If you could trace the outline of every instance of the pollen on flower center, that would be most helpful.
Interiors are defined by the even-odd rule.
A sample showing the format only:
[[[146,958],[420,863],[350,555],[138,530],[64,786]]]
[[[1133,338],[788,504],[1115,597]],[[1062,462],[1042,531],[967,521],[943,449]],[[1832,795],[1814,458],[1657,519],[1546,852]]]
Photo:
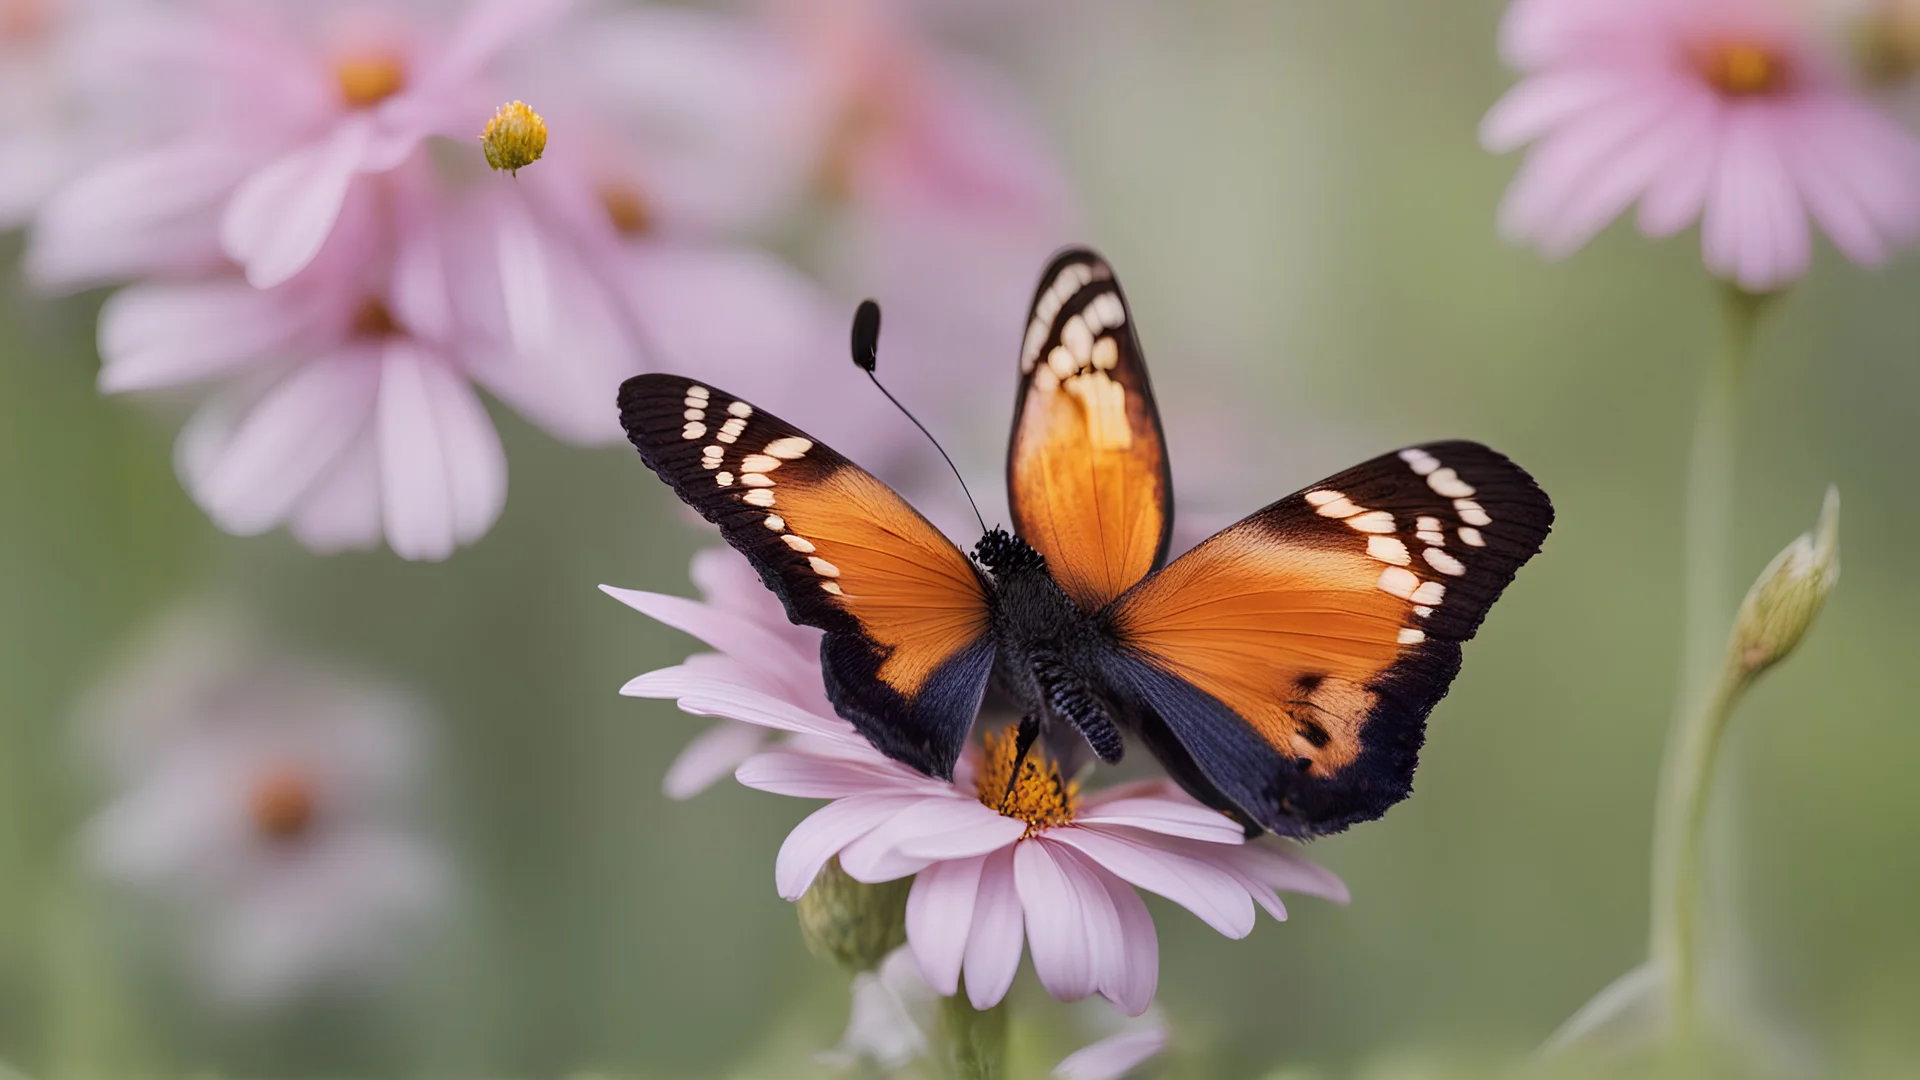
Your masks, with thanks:
[[[1727,40],[1715,42],[1694,52],[1693,60],[1698,70],[1714,88],[1724,95],[1735,97],[1765,96],[1782,92],[1790,87],[1792,75],[1791,66],[1787,58],[1774,48],[1749,41]]]
[[[405,63],[396,54],[381,52],[366,52],[348,55],[337,60],[334,67],[343,100],[351,108],[371,108],[402,90],[406,81]]]
[[[1017,754],[1016,730],[1011,726],[1000,731],[985,733],[983,759],[976,781],[976,795],[980,802],[1004,815],[1028,822],[1030,835],[1046,828],[1068,824],[1076,815],[1079,791],[1077,783],[1063,779],[1056,764],[1048,759],[1038,742],[1031,748],[1010,788],[1009,783]]]
[[[249,797],[249,811],[252,823],[260,835],[273,842],[289,842],[300,838],[309,832],[317,815],[317,797],[312,780],[307,771],[297,766],[280,765],[264,770],[255,778]]]

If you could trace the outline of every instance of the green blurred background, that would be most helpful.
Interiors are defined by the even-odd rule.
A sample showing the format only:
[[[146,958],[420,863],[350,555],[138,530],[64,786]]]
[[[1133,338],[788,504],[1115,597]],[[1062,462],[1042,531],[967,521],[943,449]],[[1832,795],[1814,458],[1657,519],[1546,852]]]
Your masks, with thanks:
[[[282,534],[247,541],[220,535],[179,489],[170,467],[175,415],[94,394],[96,297],[39,303],[11,275],[0,280],[0,1055],[36,1076],[242,1074],[785,1076],[839,1035],[845,977],[807,954],[772,883],[772,856],[804,805],[725,784],[685,804],[659,795],[664,766],[700,725],[667,704],[616,697],[624,679],[692,652],[689,642],[600,596],[597,583],[687,593],[686,558],[706,541],[628,451],[566,449],[498,409],[512,467],[512,498],[492,534],[443,565],[410,565],[385,553],[316,559]],[[1561,266],[1498,242],[1493,209],[1516,163],[1480,152],[1474,126],[1511,80],[1494,55],[1499,3],[1371,0],[1168,4],[1076,2],[1024,21],[1026,39],[983,42],[1029,97],[1069,163],[1095,242],[1122,270],[1167,412],[1203,415],[1223,392],[1253,414],[1258,486],[1231,510],[1249,510],[1373,451],[1447,435],[1486,440],[1530,468],[1559,506],[1557,531],[1470,648],[1464,673],[1435,715],[1415,797],[1382,820],[1312,847],[1353,889],[1348,909],[1300,899],[1290,921],[1229,942],[1172,905],[1151,901],[1162,935],[1162,991],[1183,1075],[1239,1077],[1287,1064],[1331,1075],[1423,1075],[1412,1062],[1489,1062],[1523,1054],[1644,952],[1651,806],[1677,666],[1681,476],[1699,374],[1717,342],[1716,300],[1691,237],[1651,245],[1621,226]],[[236,1024],[200,1015],[78,872],[73,831],[100,800],[70,728],[75,696],[149,619],[183,597],[207,592],[238,599],[280,635],[424,690],[440,713],[433,820],[463,872],[463,898],[406,981],[375,1000],[342,1000]],[[1919,788],[1916,665],[1920,335],[1913,261],[1870,275],[1826,253],[1766,324],[1743,404],[1733,589],[1812,521],[1827,482],[1842,488],[1844,580],[1802,651],[1764,681],[1740,713],[1735,751],[1738,886],[1765,998],[1811,1034],[1833,1073],[1920,1076]],[[1063,1018],[1026,974],[1014,993],[1023,1013]],[[994,412],[952,439],[986,447],[1007,421]],[[982,372],[1011,371],[1012,357],[981,356]],[[977,453],[970,474],[998,475]]]

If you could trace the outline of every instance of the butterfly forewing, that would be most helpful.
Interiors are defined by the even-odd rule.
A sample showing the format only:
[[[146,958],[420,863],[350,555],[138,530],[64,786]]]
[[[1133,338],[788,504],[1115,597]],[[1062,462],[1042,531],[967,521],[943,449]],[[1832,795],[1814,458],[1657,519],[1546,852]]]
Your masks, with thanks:
[[[1329,832],[1379,815],[1409,792],[1426,717],[1458,671],[1461,643],[1469,638],[1519,567],[1538,550],[1552,524],[1552,506],[1526,473],[1492,450],[1470,442],[1444,442],[1387,454],[1281,500],[1207,540],[1116,602],[1109,617],[1124,658],[1116,675],[1152,707],[1148,724],[1161,724],[1219,791],[1268,829],[1298,835]]]
[[[1060,585],[1086,610],[1097,610],[1150,573],[1164,556],[1171,529],[1171,485],[1162,432],[1131,314],[1110,267],[1095,252],[1074,248],[1056,257],[1043,275],[1033,303],[1021,353],[1021,376],[1008,459],[1009,501],[1017,533],[1045,556]]]
[[[985,687],[993,659],[985,587],[968,558],[909,504],[871,474],[776,417],[710,385],[671,375],[649,374],[629,379],[620,390],[621,423],[646,463],[753,564],[796,622],[828,631],[822,649],[828,694],[838,710],[881,750],[932,775],[950,776]]]

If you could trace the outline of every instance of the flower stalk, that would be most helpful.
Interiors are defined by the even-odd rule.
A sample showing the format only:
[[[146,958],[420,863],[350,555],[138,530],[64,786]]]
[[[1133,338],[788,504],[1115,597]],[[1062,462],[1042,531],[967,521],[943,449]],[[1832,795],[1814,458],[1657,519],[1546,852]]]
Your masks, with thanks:
[[[1735,691],[1715,671],[1725,640],[1724,568],[1728,560],[1739,397],[1760,320],[1770,297],[1727,285],[1722,293],[1725,322],[1723,346],[1707,376],[1694,428],[1685,491],[1681,683],[1663,765],[1656,805],[1652,877],[1651,960],[1666,977],[1671,1018],[1677,1031],[1692,1029],[1692,1005],[1697,977],[1698,855],[1712,767]]]
[[[998,1080],[1005,1076],[1007,1037],[1007,1008],[1004,999],[986,1010],[976,1010],[971,1003],[963,984],[958,992],[941,1000],[940,1029],[942,1057],[948,1074],[956,1080]]]

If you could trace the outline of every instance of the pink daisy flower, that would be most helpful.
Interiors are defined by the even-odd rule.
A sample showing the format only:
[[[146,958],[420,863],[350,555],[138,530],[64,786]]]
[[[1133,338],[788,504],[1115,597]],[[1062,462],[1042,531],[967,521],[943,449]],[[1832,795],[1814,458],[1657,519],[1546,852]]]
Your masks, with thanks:
[[[1494,153],[1533,144],[1500,209],[1502,232],[1555,258],[1575,251],[1637,200],[1639,229],[1648,236],[1668,236],[1700,220],[1704,261],[1711,272],[1755,293],[1784,287],[1805,272],[1811,258],[1810,220],[1855,262],[1874,266],[1920,234],[1920,142],[1847,87],[1801,13],[1768,0],[1516,0],[1502,28],[1503,53],[1525,76],[1482,121],[1481,142]]]
[[[778,794],[832,800],[796,827],[776,858],[776,886],[782,898],[797,900],[831,858],[856,880],[876,882],[914,876],[906,914],[908,942],[926,982],[943,995],[958,993],[963,972],[969,1000],[983,1010],[1001,1001],[1011,984],[1023,952],[1030,949],[1037,975],[1052,997],[1073,1001],[1098,993],[1132,1016],[1148,1008],[1158,983],[1158,936],[1135,887],[1168,897],[1229,937],[1242,938],[1254,927],[1257,906],[1284,920],[1278,889],[1346,900],[1340,880],[1277,841],[1248,844],[1239,826],[1163,781],[1136,782],[1089,795],[1064,778],[1037,745],[1015,777],[1012,730],[994,733],[963,757],[953,782],[930,778],[879,753],[845,721],[686,664],[642,675],[621,691],[632,696],[673,698],[690,714],[723,716],[791,735],[786,741],[745,761],[735,773],[743,784]]]

